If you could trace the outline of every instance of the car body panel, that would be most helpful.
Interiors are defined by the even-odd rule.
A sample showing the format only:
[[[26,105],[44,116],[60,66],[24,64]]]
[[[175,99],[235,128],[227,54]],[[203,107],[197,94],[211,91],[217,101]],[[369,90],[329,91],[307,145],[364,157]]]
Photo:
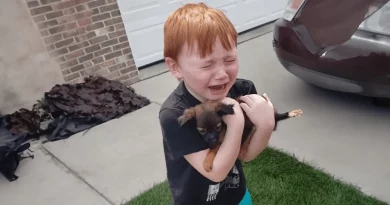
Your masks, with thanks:
[[[390,98],[390,35],[386,35],[374,32],[358,29],[361,24],[365,19],[362,12],[355,12],[358,17],[347,22],[350,22],[350,28],[346,28],[327,26],[324,28],[317,26],[312,26],[314,23],[307,24],[308,21],[298,21],[304,15],[308,15],[303,8],[298,18],[292,21],[287,21],[282,18],[276,21],[274,33],[274,49],[279,60],[287,70],[306,81],[313,84],[324,88],[346,92],[356,93],[369,96],[385,98]],[[382,3],[380,6],[383,6],[383,0],[369,0],[369,2]],[[342,31],[342,34],[336,34],[332,35],[329,33]],[[358,8],[367,9],[367,3]],[[331,32],[322,34],[321,31]],[[318,11],[320,10],[312,10],[311,12]],[[338,24],[333,21],[332,24]],[[319,38],[312,38],[316,36]]]

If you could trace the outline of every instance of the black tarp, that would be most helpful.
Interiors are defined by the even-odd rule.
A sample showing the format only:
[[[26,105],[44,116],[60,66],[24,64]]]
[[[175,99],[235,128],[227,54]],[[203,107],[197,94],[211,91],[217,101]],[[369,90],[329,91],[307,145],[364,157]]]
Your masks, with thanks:
[[[0,170],[7,179],[11,181],[18,179],[14,173],[17,168],[23,152],[29,148],[29,140],[34,139],[39,139],[40,136],[45,135],[49,142],[68,138],[72,135],[91,128],[102,123],[139,109],[151,103],[148,99],[140,95],[136,94],[134,89],[119,82],[100,77],[94,77],[90,76],[85,78],[84,83],[55,85],[49,92],[44,93],[43,99],[34,105],[31,111],[26,109],[22,109],[10,115],[0,116]]]

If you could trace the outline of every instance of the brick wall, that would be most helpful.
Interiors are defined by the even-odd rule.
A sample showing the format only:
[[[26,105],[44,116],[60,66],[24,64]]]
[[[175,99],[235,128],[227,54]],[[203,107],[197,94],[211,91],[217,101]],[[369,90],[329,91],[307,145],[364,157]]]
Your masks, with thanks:
[[[30,11],[34,24],[39,31],[49,53],[60,65],[65,82],[73,83],[78,82],[82,82],[83,77],[89,75],[99,75],[104,76],[110,79],[118,79],[127,84],[131,84],[137,81],[138,74],[138,70],[135,65],[118,6],[117,0],[25,0]]]

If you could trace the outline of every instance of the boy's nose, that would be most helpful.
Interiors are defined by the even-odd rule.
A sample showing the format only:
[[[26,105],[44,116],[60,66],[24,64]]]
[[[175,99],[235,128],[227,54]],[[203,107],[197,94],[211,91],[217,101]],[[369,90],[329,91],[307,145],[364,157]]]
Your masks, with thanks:
[[[215,74],[215,79],[217,80],[221,80],[227,77],[228,77],[228,75],[224,66],[220,66]]]

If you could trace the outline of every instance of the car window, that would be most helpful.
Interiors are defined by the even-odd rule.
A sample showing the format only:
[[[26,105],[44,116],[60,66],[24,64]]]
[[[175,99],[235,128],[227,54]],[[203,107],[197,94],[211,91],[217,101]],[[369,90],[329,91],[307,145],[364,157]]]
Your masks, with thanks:
[[[360,24],[359,29],[377,33],[390,36],[390,2],[389,2],[381,8],[371,16],[370,17],[366,19]]]

